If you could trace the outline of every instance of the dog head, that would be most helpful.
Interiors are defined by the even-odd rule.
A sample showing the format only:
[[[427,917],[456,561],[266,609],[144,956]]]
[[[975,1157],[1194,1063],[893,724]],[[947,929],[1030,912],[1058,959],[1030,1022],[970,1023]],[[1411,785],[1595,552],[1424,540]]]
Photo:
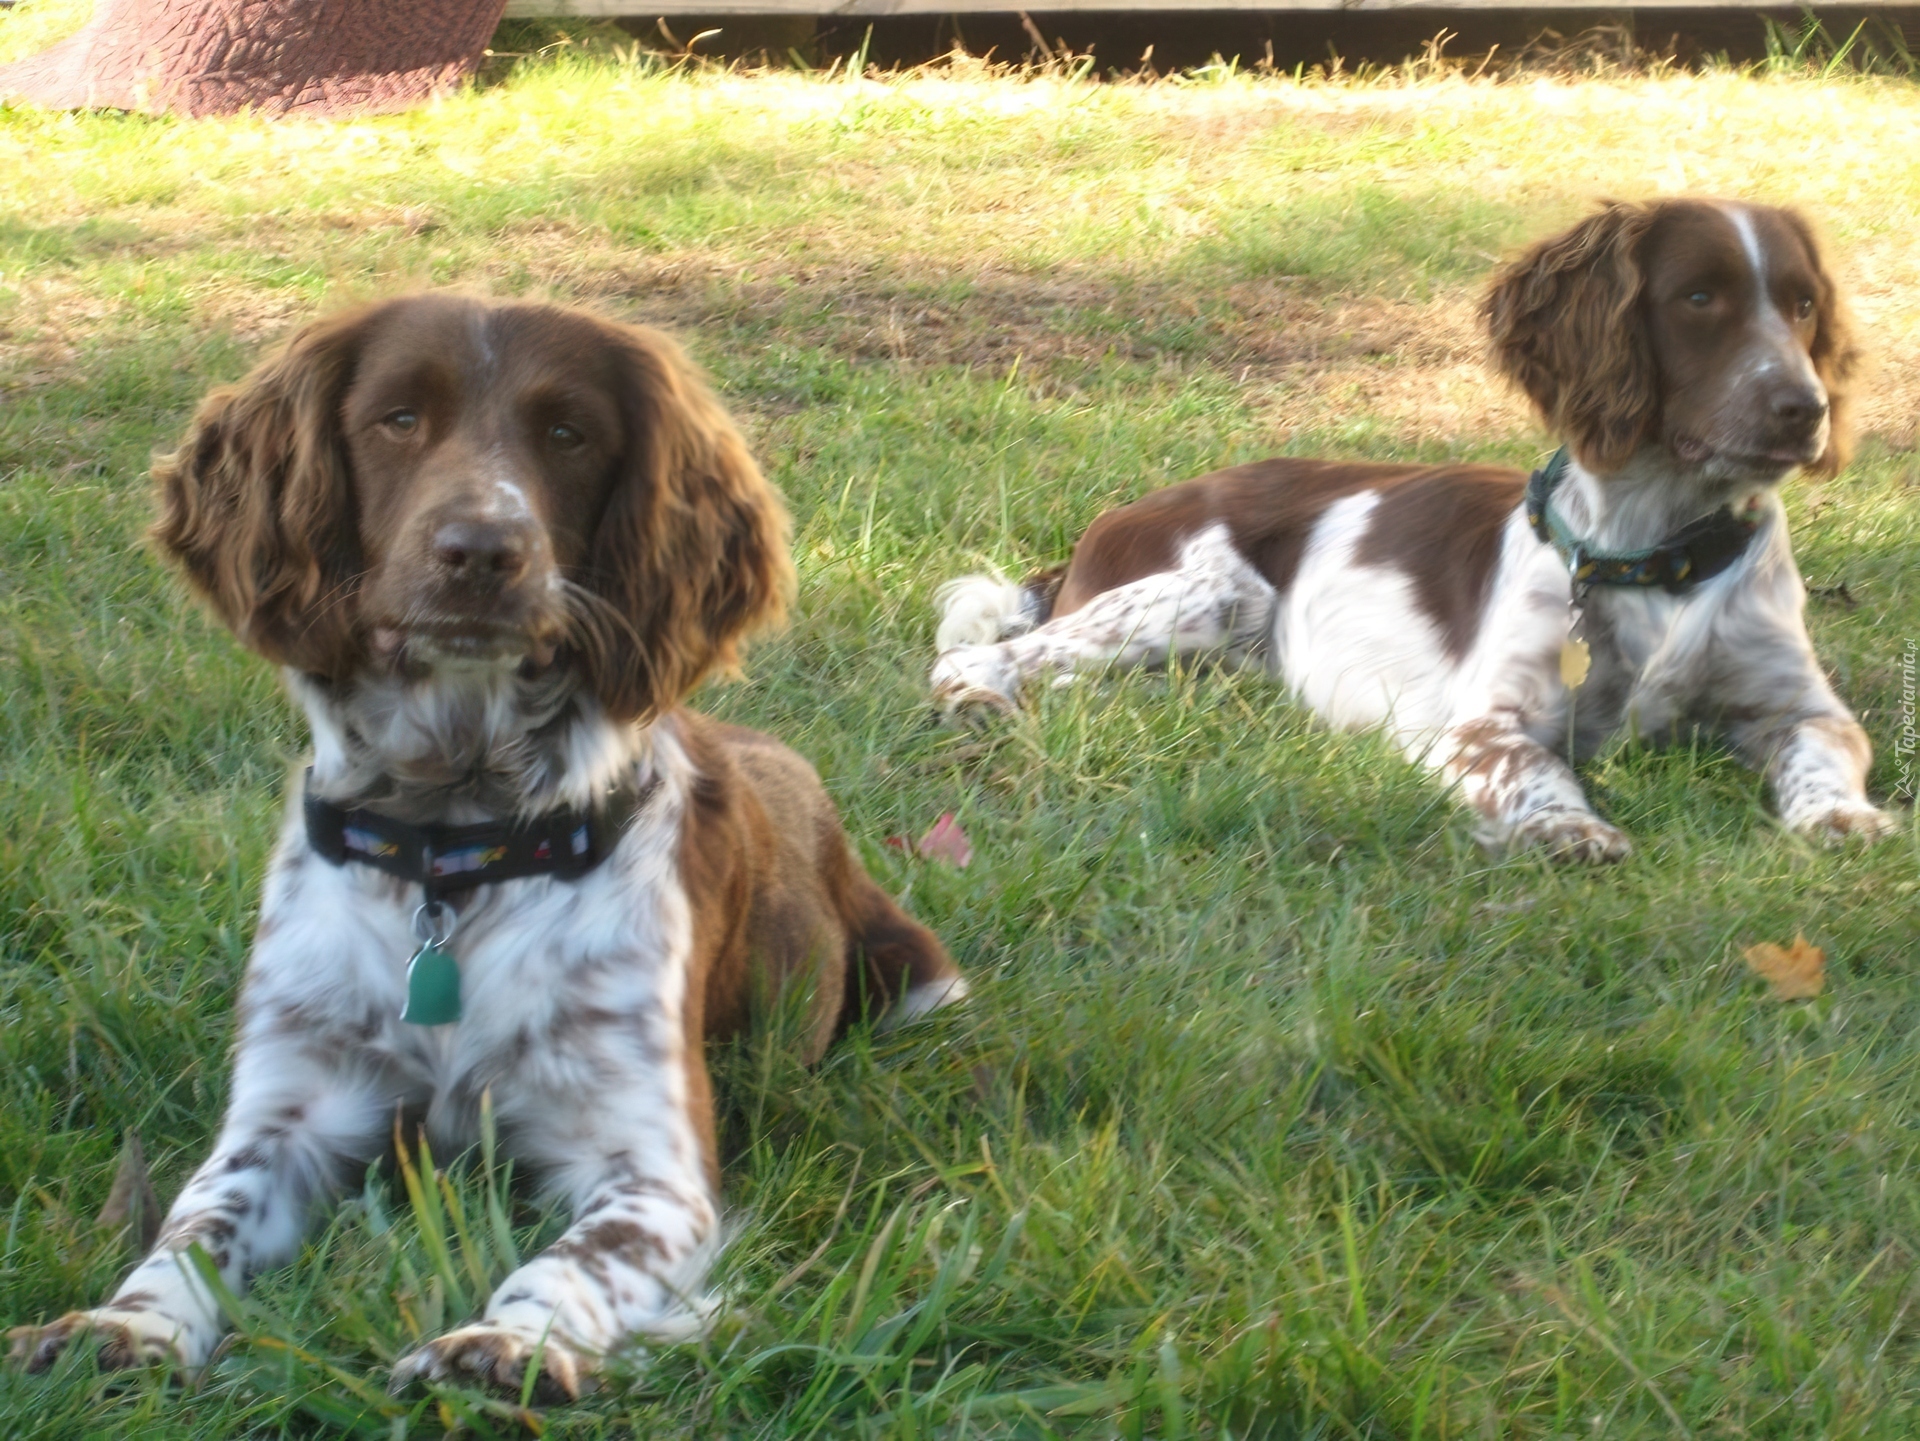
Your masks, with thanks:
[[[1588,468],[1601,474],[1618,469],[1649,443],[1663,447],[1683,469],[1722,483],[1770,482],[1799,467],[1830,475],[1844,462],[1846,389],[1858,362],[1835,284],[1809,225],[1794,211],[1740,203],[1675,198],[1643,204],[1609,203],[1568,231],[1535,245],[1497,277],[1484,307],[1497,367],[1528,394],[1546,422]]]
[[[312,324],[239,383],[208,395],[179,451],[155,463],[161,513],[152,534],[236,635],[268,659],[337,683],[370,666],[413,673],[578,664],[609,716],[644,720],[678,703],[710,670],[732,664],[742,636],[779,618],[791,580],[785,511],[696,369],[666,336],[566,308],[429,293],[384,302]]]

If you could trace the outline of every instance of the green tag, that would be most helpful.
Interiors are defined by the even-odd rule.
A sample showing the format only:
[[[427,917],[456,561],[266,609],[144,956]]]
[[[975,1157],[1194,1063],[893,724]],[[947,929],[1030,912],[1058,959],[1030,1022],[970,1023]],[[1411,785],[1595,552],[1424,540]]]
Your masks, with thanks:
[[[425,1026],[436,1026],[459,1021],[461,1014],[461,980],[459,966],[452,954],[430,940],[409,961],[407,999],[401,1018],[405,1022]]]

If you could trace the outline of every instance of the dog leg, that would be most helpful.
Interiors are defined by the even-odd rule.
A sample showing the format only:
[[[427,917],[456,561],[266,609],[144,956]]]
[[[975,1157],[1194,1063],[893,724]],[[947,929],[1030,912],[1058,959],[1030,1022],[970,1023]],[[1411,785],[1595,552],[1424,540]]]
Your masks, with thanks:
[[[554,1079],[568,1083],[566,1090],[516,1091],[500,1122],[519,1153],[547,1171],[572,1202],[573,1224],[553,1245],[502,1280],[479,1319],[432,1340],[396,1363],[392,1384],[396,1391],[416,1379],[478,1383],[518,1393],[529,1365],[539,1356],[538,1393],[546,1399],[573,1398],[590,1388],[602,1357],[632,1339],[681,1340],[698,1333],[710,1308],[701,1288],[719,1237],[719,1209],[706,1166],[712,1143],[710,1118],[708,1080],[698,1051],[649,1063],[639,1055],[655,1039],[642,1034],[583,1041]],[[593,1082],[621,1070],[610,1084]]]
[[[1632,849],[1625,835],[1593,813],[1569,764],[1521,730],[1518,714],[1488,716],[1454,727],[1435,756],[1443,774],[1480,818],[1476,837],[1490,848],[1538,848],[1557,858],[1598,864],[1624,859]]]
[[[91,1331],[103,1340],[98,1358],[103,1368],[127,1368],[171,1360],[189,1369],[205,1364],[226,1326],[214,1296],[187,1253],[196,1244],[203,1248],[227,1288],[243,1294],[249,1276],[290,1259],[304,1233],[313,1200],[336,1184],[344,1161],[369,1159],[380,1147],[386,1105],[377,1090],[327,1065],[321,1057],[292,1048],[283,1033],[269,1044],[243,1049],[236,1058],[233,1099],[213,1154],[195,1173],[171,1208],[153,1250],[102,1307],[69,1313],[46,1325],[11,1331],[11,1358],[31,1371],[45,1370],[75,1336]]]
[[[1896,832],[1898,823],[1867,800],[1863,783],[1873,754],[1866,733],[1849,714],[1816,715],[1785,726],[1760,724],[1734,728],[1732,737],[1736,746],[1769,781],[1782,822],[1793,832],[1816,839],[1836,842],[1856,838],[1870,842]]]
[[[1893,833],[1898,824],[1866,800],[1865,781],[1872,757],[1871,743],[1849,710],[1833,692],[1805,630],[1798,577],[1788,570],[1791,589],[1768,597],[1772,603],[1740,618],[1747,623],[1724,638],[1730,656],[1720,708],[1729,741],[1768,780],[1782,824],[1796,833],[1818,840],[1839,841],[1856,837],[1869,842]]]
[[[1277,592],[1234,548],[1224,525],[1210,527],[1186,543],[1177,569],[1153,574],[1103,592],[1079,609],[1002,643],[956,647],[938,657],[930,679],[936,703],[950,712],[970,705],[1012,710],[1023,687],[1044,676],[1062,684],[1089,666],[1163,664],[1178,656],[1244,654],[1266,641]]]

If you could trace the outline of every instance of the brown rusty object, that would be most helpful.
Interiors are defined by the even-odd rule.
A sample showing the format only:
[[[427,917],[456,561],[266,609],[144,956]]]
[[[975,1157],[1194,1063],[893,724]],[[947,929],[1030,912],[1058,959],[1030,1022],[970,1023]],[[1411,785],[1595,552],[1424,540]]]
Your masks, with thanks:
[[[457,87],[477,66],[504,10],[505,0],[98,0],[93,17],[81,31],[41,53],[0,68],[0,98],[58,109],[121,109],[200,116],[232,113],[250,108],[262,114],[327,116],[403,110]]]

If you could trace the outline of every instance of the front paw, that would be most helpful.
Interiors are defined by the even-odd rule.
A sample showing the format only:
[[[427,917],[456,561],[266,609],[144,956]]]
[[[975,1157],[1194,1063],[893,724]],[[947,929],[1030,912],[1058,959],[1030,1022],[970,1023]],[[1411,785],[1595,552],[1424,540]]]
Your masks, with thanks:
[[[972,645],[958,647],[942,654],[937,660],[930,675],[930,686],[936,707],[947,716],[969,711],[988,711],[1010,714],[1017,710],[1017,677],[997,645]]]
[[[1899,823],[1891,816],[1862,800],[1847,799],[1824,806],[1809,807],[1789,821],[1789,827],[1798,834],[1815,840],[1832,843],[1843,843],[1855,839],[1869,843],[1891,836],[1900,829]]]
[[[1608,864],[1620,862],[1631,854],[1631,844],[1624,833],[1589,812],[1572,810],[1548,810],[1534,813],[1520,822],[1510,838],[1515,847],[1543,849],[1552,860],[1588,864]]]
[[[394,1367],[391,1389],[397,1393],[415,1380],[478,1385],[518,1394],[523,1386],[527,1368],[536,1351],[542,1351],[533,1397],[547,1404],[576,1398],[594,1386],[594,1360],[550,1333],[543,1338],[483,1320],[449,1332],[402,1358]]]
[[[9,1363],[36,1374],[48,1369],[72,1341],[90,1334],[98,1339],[97,1363],[102,1370],[124,1370],[172,1362],[185,1363],[180,1343],[187,1328],[179,1321],[155,1312],[109,1308],[70,1312],[47,1325],[15,1327],[9,1331]]]

